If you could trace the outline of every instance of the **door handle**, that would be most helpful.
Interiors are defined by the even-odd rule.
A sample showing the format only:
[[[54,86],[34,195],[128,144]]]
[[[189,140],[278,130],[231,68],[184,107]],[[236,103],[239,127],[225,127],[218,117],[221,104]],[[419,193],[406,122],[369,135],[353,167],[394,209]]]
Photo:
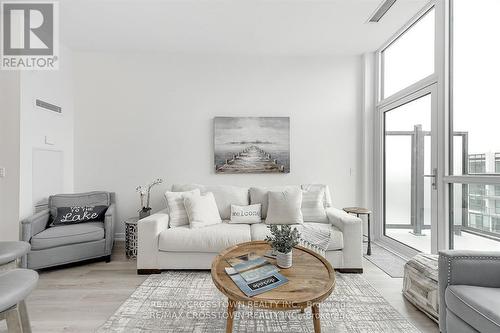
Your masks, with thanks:
[[[432,187],[433,189],[437,189],[437,168],[433,168],[432,173],[431,175],[422,175],[425,177],[431,177],[433,178],[432,183]]]

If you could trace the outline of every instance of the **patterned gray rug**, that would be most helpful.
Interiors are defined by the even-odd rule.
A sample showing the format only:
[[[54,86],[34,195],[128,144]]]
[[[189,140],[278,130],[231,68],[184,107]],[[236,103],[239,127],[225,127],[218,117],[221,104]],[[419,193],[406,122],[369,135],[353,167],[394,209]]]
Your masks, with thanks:
[[[364,252],[364,257],[386,273],[390,276],[394,278],[402,278],[404,275],[404,266],[406,262],[405,260],[382,247],[374,243],[371,244],[372,252],[370,256],[366,255],[367,244],[365,243],[363,244]]]
[[[171,271],[162,274],[151,275],[97,332],[195,332],[200,333],[225,332],[226,319],[225,314],[227,306],[226,300],[213,284],[209,272]],[[368,333],[377,332],[392,332],[419,333],[417,329],[405,319],[359,274],[337,274],[337,282],[334,293],[320,306],[322,331],[339,333],[350,332]],[[301,315],[298,311],[281,311],[275,312],[245,307],[239,307],[234,320],[234,332],[314,332],[310,310]]]

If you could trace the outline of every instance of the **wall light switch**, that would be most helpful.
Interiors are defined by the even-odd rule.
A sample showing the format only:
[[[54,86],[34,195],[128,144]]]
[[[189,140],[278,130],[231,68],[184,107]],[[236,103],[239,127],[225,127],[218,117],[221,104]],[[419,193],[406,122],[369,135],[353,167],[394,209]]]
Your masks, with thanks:
[[[45,144],[48,145],[53,145],[55,144],[53,139],[50,137],[49,136],[45,136]]]
[[[6,174],[6,169],[4,167],[0,167],[0,178],[4,178]]]

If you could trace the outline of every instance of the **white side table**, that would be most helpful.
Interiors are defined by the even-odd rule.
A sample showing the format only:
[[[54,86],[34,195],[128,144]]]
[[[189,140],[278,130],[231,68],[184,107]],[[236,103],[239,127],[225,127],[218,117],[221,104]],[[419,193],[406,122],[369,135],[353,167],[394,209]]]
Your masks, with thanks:
[[[125,220],[125,252],[128,259],[137,259],[137,245],[138,241],[137,230],[137,224],[139,220],[139,217],[133,217]]]

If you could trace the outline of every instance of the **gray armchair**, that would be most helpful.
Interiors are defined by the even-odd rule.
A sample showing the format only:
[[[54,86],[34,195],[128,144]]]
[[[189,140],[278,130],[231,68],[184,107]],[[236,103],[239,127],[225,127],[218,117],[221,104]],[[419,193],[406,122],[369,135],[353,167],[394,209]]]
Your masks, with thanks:
[[[440,251],[439,261],[440,329],[441,333],[478,333],[500,333],[500,252],[460,251],[450,251]]]
[[[23,259],[22,266],[33,269],[39,269],[101,257],[109,263],[113,246],[115,215],[115,200],[114,193],[106,192],[90,192],[78,194],[62,194],[49,197],[48,208],[22,221],[22,240],[31,243],[31,251]],[[51,215],[55,215],[58,207],[83,206],[93,206],[96,205],[105,205],[110,207],[106,210],[104,222],[92,222],[47,228]]]

